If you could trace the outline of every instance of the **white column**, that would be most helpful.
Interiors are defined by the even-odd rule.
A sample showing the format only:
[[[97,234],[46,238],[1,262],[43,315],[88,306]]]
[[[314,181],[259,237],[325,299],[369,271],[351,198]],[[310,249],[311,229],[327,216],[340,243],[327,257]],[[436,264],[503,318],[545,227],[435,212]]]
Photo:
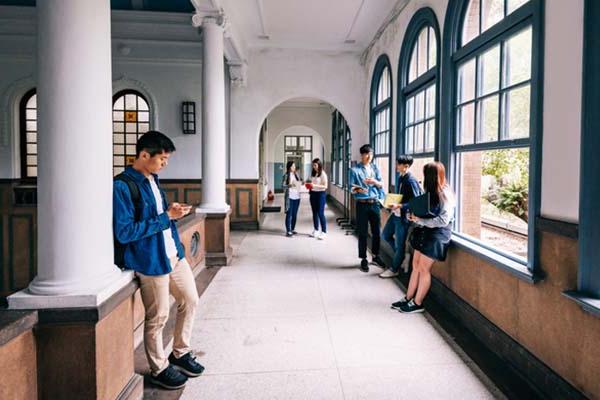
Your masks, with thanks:
[[[53,296],[87,295],[87,301],[71,305],[91,305],[100,301],[97,295],[123,281],[124,276],[113,263],[112,208],[112,98],[110,2],[106,0],[37,0],[37,9],[38,139],[38,274],[29,287],[29,294]],[[26,296],[26,291],[8,298],[12,308],[31,307],[31,297],[47,296]],[[46,297],[44,305],[69,306],[62,300],[55,303]]]
[[[222,212],[230,210],[225,200],[226,184],[226,133],[224,55],[223,49],[224,33],[221,18],[207,17],[203,21],[202,28],[203,46],[202,119],[202,202],[198,211],[205,212]]]

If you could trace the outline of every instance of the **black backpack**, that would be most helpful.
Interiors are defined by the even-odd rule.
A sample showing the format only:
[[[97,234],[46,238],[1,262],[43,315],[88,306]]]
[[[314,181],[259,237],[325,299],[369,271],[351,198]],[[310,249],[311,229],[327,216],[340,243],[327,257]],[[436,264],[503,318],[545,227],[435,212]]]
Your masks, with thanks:
[[[135,215],[134,217],[136,222],[141,219],[141,197],[139,187],[131,177],[124,173],[121,173],[113,178],[113,181],[121,181],[126,183],[129,189],[135,210]],[[127,245],[119,242],[113,234],[114,244],[114,262],[119,268],[123,269],[126,267],[124,259],[125,251]]]

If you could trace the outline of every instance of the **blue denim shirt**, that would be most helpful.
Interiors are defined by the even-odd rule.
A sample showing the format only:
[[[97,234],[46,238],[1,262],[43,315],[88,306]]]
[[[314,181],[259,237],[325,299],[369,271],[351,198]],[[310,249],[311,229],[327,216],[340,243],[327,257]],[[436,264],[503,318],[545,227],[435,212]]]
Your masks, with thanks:
[[[353,193],[354,198],[358,200],[371,199],[379,199],[383,200],[385,193],[383,189],[373,185],[367,185],[363,180],[370,177],[380,181],[382,180],[380,172],[376,164],[372,163],[370,164],[374,175],[368,176],[367,170],[363,164],[360,161],[355,167],[351,168],[350,175],[350,185],[357,185],[362,187],[368,189],[368,193],[359,193],[357,192]]]
[[[158,215],[156,202],[148,179],[141,173],[128,166],[124,172],[135,181],[140,191],[141,213],[140,221],[135,222],[135,209],[127,183],[120,181],[114,181],[113,198],[113,228],[116,239],[121,243],[126,245],[124,257],[126,267],[146,275],[163,275],[171,272],[171,265],[166,253],[163,233],[164,229],[170,228],[176,245],[178,258],[182,259],[185,255],[184,249],[179,238],[175,222],[169,219],[166,211]],[[164,194],[161,189],[163,209],[167,210],[168,206]],[[158,176],[154,175],[155,180],[158,186]]]

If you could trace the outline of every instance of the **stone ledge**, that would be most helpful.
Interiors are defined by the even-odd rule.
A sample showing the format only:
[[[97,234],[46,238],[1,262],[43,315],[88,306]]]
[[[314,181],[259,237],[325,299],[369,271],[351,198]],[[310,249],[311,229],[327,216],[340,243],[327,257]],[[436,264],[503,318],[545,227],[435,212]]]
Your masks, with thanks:
[[[32,329],[38,323],[38,315],[37,311],[22,311],[0,310],[0,347],[24,332]]]

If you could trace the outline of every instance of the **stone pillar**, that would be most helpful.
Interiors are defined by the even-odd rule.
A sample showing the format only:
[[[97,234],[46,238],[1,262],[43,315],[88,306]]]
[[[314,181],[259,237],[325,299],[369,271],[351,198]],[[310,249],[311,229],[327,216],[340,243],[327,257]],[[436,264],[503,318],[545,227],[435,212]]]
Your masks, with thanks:
[[[120,279],[122,274],[113,263],[112,220],[112,104],[110,6],[106,1],[93,1],[61,0],[56,2],[42,1],[37,5],[38,23],[37,45],[39,153],[38,186],[38,274],[29,287],[30,294],[47,296],[86,295],[100,291]]]
[[[202,84],[203,90],[202,97],[203,101],[202,112],[202,199],[198,212],[206,214],[206,230],[207,234],[206,247],[206,265],[227,265],[231,258],[231,249],[229,241],[230,206],[225,202],[226,186],[226,132],[224,56],[223,48],[224,34],[223,17],[204,17],[202,21],[203,55]]]
[[[38,354],[43,354],[37,359],[39,399],[78,398],[113,399],[140,399],[143,394],[143,378],[134,372],[132,297],[137,287],[130,272],[121,272],[113,263],[112,204],[112,95],[110,2],[106,0],[37,0],[38,155],[38,275],[27,289],[8,297],[9,307],[15,309],[38,309],[39,317],[35,337]]]

